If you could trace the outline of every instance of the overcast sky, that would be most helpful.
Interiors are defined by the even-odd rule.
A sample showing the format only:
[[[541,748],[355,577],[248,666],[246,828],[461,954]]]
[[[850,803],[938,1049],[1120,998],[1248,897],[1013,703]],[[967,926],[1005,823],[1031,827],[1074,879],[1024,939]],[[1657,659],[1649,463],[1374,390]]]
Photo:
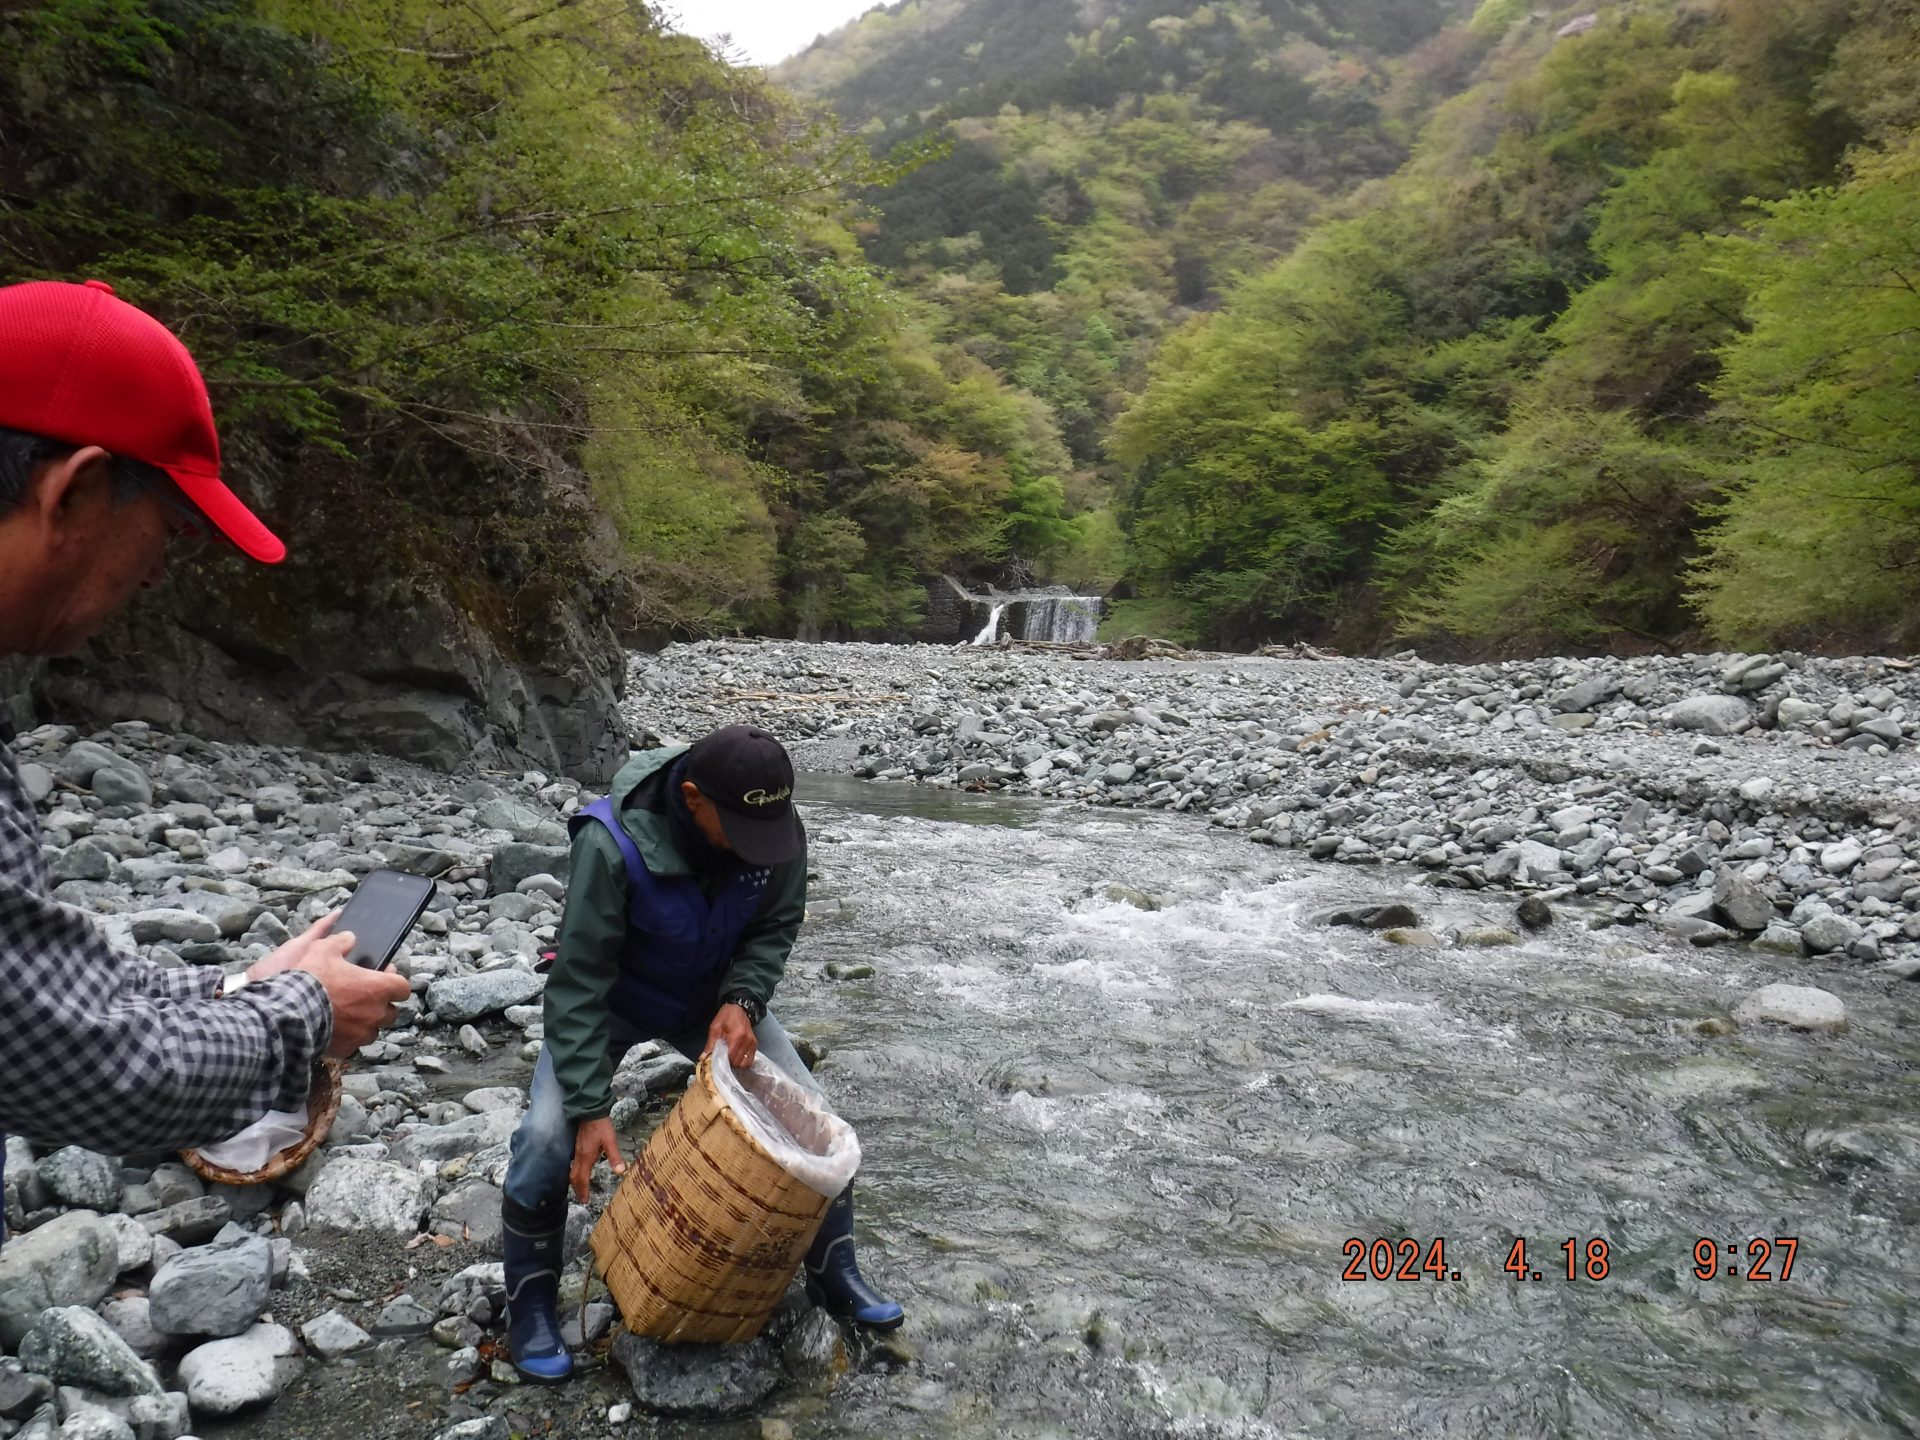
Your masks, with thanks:
[[[733,43],[729,53],[751,64],[772,65],[805,48],[817,35],[833,30],[875,6],[880,0],[664,0],[664,10],[678,17],[679,29],[710,39],[730,33]]]

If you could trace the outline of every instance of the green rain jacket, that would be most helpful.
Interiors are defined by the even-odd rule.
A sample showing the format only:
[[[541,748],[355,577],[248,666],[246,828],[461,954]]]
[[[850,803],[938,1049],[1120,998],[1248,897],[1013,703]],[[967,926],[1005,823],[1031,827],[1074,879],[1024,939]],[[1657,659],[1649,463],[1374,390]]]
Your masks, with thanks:
[[[609,995],[618,975],[627,927],[628,887],[618,846],[602,825],[583,824],[573,840],[568,893],[558,939],[558,954],[543,997],[545,1044],[562,1091],[565,1114],[576,1123],[609,1115],[612,1105]],[[748,992],[764,1004],[771,1002],[805,913],[807,858],[804,849],[799,857],[773,869],[760,905],[745,931],[716,993]],[[636,753],[616,775],[610,792],[624,827],[649,870],[658,877],[698,875],[676,843],[669,814],[633,803],[637,791],[686,752],[686,745]],[[642,799],[662,790],[664,775]]]

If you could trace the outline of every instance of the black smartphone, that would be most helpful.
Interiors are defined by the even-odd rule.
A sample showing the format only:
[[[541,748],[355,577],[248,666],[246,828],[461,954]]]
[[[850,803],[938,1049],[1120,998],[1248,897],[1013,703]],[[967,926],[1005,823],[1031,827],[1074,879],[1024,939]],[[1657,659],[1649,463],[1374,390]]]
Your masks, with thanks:
[[[421,917],[434,892],[433,880],[389,869],[377,869],[365,875],[334,926],[333,933],[351,932],[356,940],[347,960],[364,968],[383,969],[390,964],[402,941]]]

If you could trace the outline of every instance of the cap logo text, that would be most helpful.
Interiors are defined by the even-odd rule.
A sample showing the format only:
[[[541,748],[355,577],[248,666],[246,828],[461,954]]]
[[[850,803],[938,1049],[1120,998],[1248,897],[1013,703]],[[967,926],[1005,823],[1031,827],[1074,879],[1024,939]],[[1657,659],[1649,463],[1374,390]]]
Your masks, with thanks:
[[[758,806],[774,805],[788,799],[792,793],[790,787],[783,787],[782,789],[772,792],[757,788],[746,792],[742,797],[743,803]]]

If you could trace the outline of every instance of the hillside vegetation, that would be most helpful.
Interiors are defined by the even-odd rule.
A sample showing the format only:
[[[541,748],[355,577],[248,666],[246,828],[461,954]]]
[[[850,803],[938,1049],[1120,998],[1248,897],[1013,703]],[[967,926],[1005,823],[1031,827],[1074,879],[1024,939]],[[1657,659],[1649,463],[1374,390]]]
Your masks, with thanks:
[[[1679,641],[1830,645],[1916,640],[1920,429],[1920,8],[1904,0],[1654,0],[1547,8],[1489,0],[1467,13],[1434,3],[1339,7],[1340,31],[1285,3],[1000,5],[996,0],[916,0],[871,15],[784,68],[780,78],[821,95],[876,140],[944,132],[953,153],[874,196],[867,251],[932,298],[946,318],[940,333],[1048,401],[1082,471],[1069,502],[1110,532],[1124,619],[1222,644],[1309,633],[1365,647],[1409,635],[1483,649],[1638,646]]]
[[[936,340],[866,262],[841,222],[848,188],[886,179],[864,148],[808,123],[756,74],[731,69],[632,0],[0,0],[0,279],[102,277],[180,330],[207,368],[232,467],[295,540],[295,558],[342,586],[412,587],[448,598],[525,651],[549,645],[557,613],[582,607],[611,615],[630,633],[717,627],[897,635],[918,615],[925,573],[1000,564],[1014,547],[1039,559],[1070,544],[1059,478],[1069,466],[1050,414],[967,353]],[[287,651],[304,606],[280,573],[253,577],[233,649]]]

